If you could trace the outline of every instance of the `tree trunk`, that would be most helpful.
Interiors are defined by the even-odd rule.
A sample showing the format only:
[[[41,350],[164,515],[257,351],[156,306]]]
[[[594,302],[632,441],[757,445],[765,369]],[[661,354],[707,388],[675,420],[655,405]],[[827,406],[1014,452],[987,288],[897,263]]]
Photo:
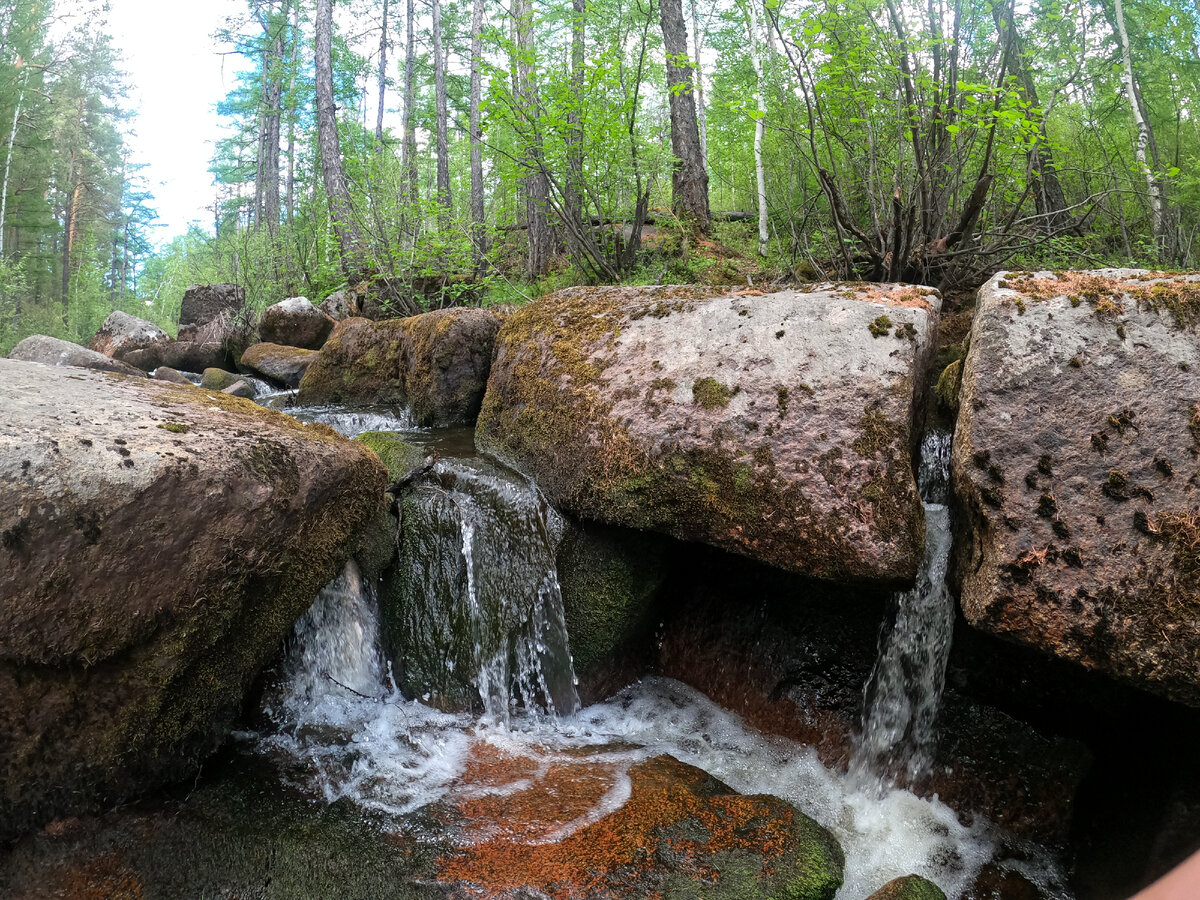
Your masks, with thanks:
[[[287,177],[287,204],[286,217],[289,225],[293,223],[295,204],[295,153],[296,109],[296,75],[299,65],[300,29],[299,25],[300,9],[300,2],[297,2],[294,8],[291,30],[291,39],[292,43],[288,93],[290,106],[289,111],[287,157],[288,172]]]
[[[769,240],[767,199],[763,147],[767,109],[764,97],[764,85],[763,64],[759,39],[759,24],[757,10],[758,0],[749,0],[749,32],[751,51],[756,78],[756,92],[755,96],[758,113],[755,124],[754,150],[757,190],[759,242],[758,249],[760,256],[766,257],[768,253]]]
[[[711,227],[708,193],[708,177],[701,150],[691,72],[687,49],[687,32],[682,13],[681,0],[660,0],[660,18],[667,60],[666,68],[670,110],[672,148],[675,159],[672,181],[673,209],[677,216],[703,234],[709,234]]]
[[[416,101],[415,58],[414,0],[406,0],[406,51],[404,85],[402,168],[405,184],[407,209],[403,218],[410,237],[414,242],[417,233],[419,190],[418,184],[419,178],[416,156],[416,129],[414,110]]]
[[[354,219],[354,213],[342,165],[333,91],[331,45],[332,37],[332,0],[317,0],[315,28],[315,71],[318,136],[322,165],[322,172],[333,228],[339,240],[342,268],[348,276],[356,274],[363,264],[363,251],[361,237]]]
[[[280,181],[281,125],[283,94],[283,73],[281,69],[285,50],[284,34],[287,26],[289,11],[289,1],[285,0],[282,6],[280,20],[271,24],[274,29],[274,35],[268,35],[270,50],[265,62],[268,67],[267,90],[265,97],[265,132],[263,142],[263,174],[262,215],[270,235],[278,235],[280,216]]]
[[[22,75],[22,83],[14,113],[7,149],[5,166],[2,186],[0,186],[0,260],[3,260],[5,242],[4,241],[5,232],[8,190],[12,159],[21,110],[28,79],[28,70]]]
[[[549,187],[543,168],[540,132],[538,128],[538,103],[536,87],[533,77],[533,63],[536,52],[533,41],[533,14],[531,0],[515,0],[513,7],[516,20],[518,56],[517,67],[518,99],[525,125],[527,145],[525,167],[528,173],[523,180],[526,202],[526,216],[529,247],[527,269],[530,279],[536,279],[546,274],[553,247],[553,235],[547,216]]]
[[[383,0],[381,32],[379,51],[378,78],[378,100],[375,137],[375,151],[377,155],[382,152],[384,143],[384,124],[387,60],[388,17],[389,5],[389,0]]]
[[[701,148],[701,158],[707,170],[708,164],[708,143],[706,109],[706,98],[700,58],[702,47],[702,40],[698,21],[697,0],[691,0],[690,6],[695,54],[695,73],[698,128]]]
[[[1166,204],[1162,186],[1149,163],[1148,148],[1153,138],[1150,125],[1142,110],[1132,63],[1132,55],[1126,27],[1122,0],[1115,0],[1115,25],[1121,46],[1122,62],[1122,77],[1137,130],[1137,139],[1135,145],[1135,158],[1146,182],[1151,210],[1152,228],[1160,261],[1165,257],[1167,249],[1166,230]]]
[[[566,212],[570,222],[567,233],[582,234],[584,200],[583,193],[583,130],[582,115],[585,80],[585,29],[587,9],[587,0],[572,0],[573,13],[572,20],[571,71],[572,95],[568,112],[567,157],[567,187],[565,199]]]
[[[1038,140],[1028,153],[1036,211],[1042,217],[1041,230],[1050,235],[1071,226],[1071,215],[1066,211],[1068,206],[1060,180],[1045,125],[1045,118],[1043,113],[1037,120]],[[1024,98],[1031,110],[1042,109],[1028,60],[1023,53],[1022,43],[1016,26],[1013,7],[1011,3],[1004,12],[998,4],[993,7],[993,17],[1002,41],[1011,49],[1012,58],[1009,68],[1015,70],[1019,78]]]
[[[441,28],[441,0],[432,0],[433,63],[435,72],[436,132],[437,171],[436,176],[436,198],[441,211],[438,222],[442,230],[448,230],[451,224],[452,204],[448,150],[448,109],[446,79],[446,62],[443,47]]]
[[[485,251],[485,211],[482,156],[481,104],[482,100],[482,31],[484,23],[484,0],[474,0],[472,19],[471,71],[470,90],[470,152],[472,248],[476,271],[482,272]]]

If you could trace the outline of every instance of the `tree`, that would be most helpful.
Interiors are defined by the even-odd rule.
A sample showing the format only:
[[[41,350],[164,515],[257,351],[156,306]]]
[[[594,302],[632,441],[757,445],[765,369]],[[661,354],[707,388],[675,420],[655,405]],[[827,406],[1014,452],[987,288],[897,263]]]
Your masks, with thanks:
[[[354,218],[354,211],[343,168],[333,92],[332,53],[332,0],[317,0],[315,27],[316,112],[323,180],[333,226],[338,238],[343,269],[349,274],[361,268],[364,262],[362,238]]]
[[[683,17],[681,0],[661,0],[659,5],[664,46],[667,58],[666,71],[671,124],[671,142],[676,161],[672,179],[673,209],[677,215],[703,234],[709,234],[711,227],[708,192],[708,176],[700,143],[691,73],[692,65],[688,56],[686,27]]]

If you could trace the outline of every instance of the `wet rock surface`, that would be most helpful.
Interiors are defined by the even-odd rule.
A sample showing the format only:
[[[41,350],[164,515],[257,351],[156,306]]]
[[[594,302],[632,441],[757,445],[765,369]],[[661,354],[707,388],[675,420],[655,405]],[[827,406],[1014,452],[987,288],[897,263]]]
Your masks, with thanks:
[[[313,350],[319,350],[333,329],[335,320],[304,297],[294,297],[268,307],[262,314],[259,324],[259,335],[264,342]]]
[[[307,370],[300,386],[300,403],[312,405],[336,403],[382,404],[393,403],[410,408],[417,426],[469,425],[475,423],[486,386],[499,319],[487,310],[461,308],[440,310],[409,318],[376,322],[356,317],[338,323],[316,362]]]
[[[83,368],[144,379],[145,373],[131,365],[101,353],[64,340],[42,335],[35,335],[24,339],[15,346],[9,354],[9,359],[37,363],[48,366]]]
[[[872,894],[866,900],[946,900],[945,894],[937,885],[922,877],[914,875],[895,879]]]
[[[982,288],[963,379],[953,463],[955,487],[968,518],[969,536],[959,548],[963,611],[973,625],[1185,703],[1200,705],[1200,432],[1200,276],[1161,277],[1133,270],[1105,270],[1094,273],[1002,273]]]
[[[527,787],[514,793],[449,800],[431,813],[453,830],[485,837],[439,859],[439,881],[478,886],[491,896],[512,896],[523,889],[554,898],[626,898],[635,896],[781,898],[788,900],[832,900],[843,879],[843,854],[832,835],[786,802],[767,795],[742,796],[701,770],[668,756],[657,756],[629,768],[629,797],[619,809],[581,827],[576,825],[602,798],[620,774],[620,766],[591,763],[558,766],[543,773],[525,772]],[[510,781],[523,760],[482,758],[471,782],[482,785],[499,775],[502,782]],[[547,842],[566,826],[568,835]]]
[[[248,348],[241,354],[240,367],[271,381],[292,388],[298,388],[305,373],[317,358],[317,351],[277,344],[263,341]]]
[[[842,581],[904,582],[914,577],[923,554],[923,513],[911,462],[940,300],[930,288],[834,286],[803,292],[721,294],[717,288],[572,288],[541,299],[505,318],[479,426],[479,446],[533,476],[553,503],[582,518],[656,531],[721,547],[788,569]]]
[[[307,426],[245,400],[184,386],[0,360],[5,389],[0,401],[0,715],[8,725],[0,737],[0,833],[10,834],[57,816],[79,813],[194,773],[199,762],[222,740],[258,670],[273,656],[286,632],[351,553],[364,525],[379,507],[386,476],[373,454],[322,426]]]

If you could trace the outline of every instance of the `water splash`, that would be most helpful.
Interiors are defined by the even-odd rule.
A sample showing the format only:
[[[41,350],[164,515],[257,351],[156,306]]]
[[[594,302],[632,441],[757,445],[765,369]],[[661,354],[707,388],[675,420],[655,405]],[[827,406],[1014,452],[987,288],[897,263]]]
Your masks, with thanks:
[[[576,711],[578,703],[555,560],[563,528],[562,519],[528,480],[484,459],[439,460],[428,479],[409,490],[402,503],[402,531],[399,566],[388,587],[389,646],[402,684],[413,694],[437,698],[443,705],[461,705],[473,693],[489,719],[506,723],[513,698],[527,708],[540,708],[551,717]]]
[[[857,740],[850,767],[853,777],[882,791],[888,780],[912,786],[931,771],[936,745],[936,721],[943,691],[954,621],[954,600],[945,581],[952,544],[951,517],[948,507],[950,435],[928,434],[923,442],[918,480],[925,505],[926,544],[924,557],[915,588],[894,596],[894,618],[880,636],[878,659],[864,689],[863,729]]]
[[[293,406],[294,397],[291,392],[279,392],[261,400],[262,404],[285,412],[302,422],[327,424],[344,436],[352,438],[366,432],[384,431],[389,432],[410,432],[419,431],[407,409],[385,408],[369,410],[336,406]]]

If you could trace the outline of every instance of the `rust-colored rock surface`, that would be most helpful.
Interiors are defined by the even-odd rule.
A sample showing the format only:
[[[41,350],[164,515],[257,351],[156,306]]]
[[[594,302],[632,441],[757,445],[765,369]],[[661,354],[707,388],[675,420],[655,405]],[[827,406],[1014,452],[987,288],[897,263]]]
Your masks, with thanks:
[[[322,426],[308,426],[242,399],[182,385],[0,360],[0,671],[0,837],[58,816],[74,814],[194,773],[201,759],[221,742],[258,670],[273,656],[286,633],[353,551],[362,529],[381,506],[387,476],[374,453]]]
[[[937,291],[913,287],[829,285],[810,291],[722,293],[720,289],[687,287],[574,288],[541,299],[505,318],[476,438],[480,446],[532,476],[554,504],[583,518],[670,534],[678,538],[709,543],[783,568],[829,579],[894,583],[913,579],[923,554],[923,510],[913,474],[913,439],[940,307]]]
[[[354,317],[339,322],[300,384],[300,402],[307,405],[336,403],[397,404],[409,408],[418,426],[472,425],[476,420],[487,382],[499,320],[495,313],[480,309],[458,308],[439,310],[408,318],[377,321]]]
[[[798,900],[831,900],[842,881],[843,854],[832,835],[784,801],[771,796],[738,794],[705,772],[666,755],[629,765],[618,752],[607,762],[602,755],[562,760],[548,767],[537,759],[500,754],[487,745],[477,745],[463,780],[464,790],[443,803],[438,815],[456,835],[461,847],[440,860],[438,881],[465,887],[484,897],[523,896],[524,890],[562,900],[581,897],[617,900],[631,897],[692,896],[701,882],[717,896]],[[613,809],[612,796],[628,796]]]
[[[953,479],[970,524],[971,541],[960,552],[963,609],[971,624],[1191,705],[1200,705],[1200,326],[1200,276],[1164,276],[1130,269],[1074,273],[1001,273],[982,288],[963,375],[960,414],[953,455]]]

